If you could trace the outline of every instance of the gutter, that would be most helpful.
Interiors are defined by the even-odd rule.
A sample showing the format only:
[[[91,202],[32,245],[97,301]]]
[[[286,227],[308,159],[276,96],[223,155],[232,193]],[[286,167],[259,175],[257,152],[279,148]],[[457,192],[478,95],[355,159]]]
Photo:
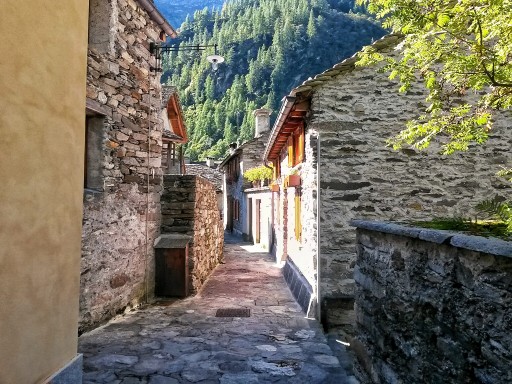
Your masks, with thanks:
[[[278,117],[270,135],[269,140],[266,146],[263,158],[264,161],[269,161],[268,156],[282,127],[288,116],[296,100],[295,96],[288,95],[284,97]]]
[[[138,3],[144,8],[151,18],[168,36],[173,38],[177,37],[177,33],[174,28],[170,25],[154,5],[152,1],[148,0],[137,0]]]

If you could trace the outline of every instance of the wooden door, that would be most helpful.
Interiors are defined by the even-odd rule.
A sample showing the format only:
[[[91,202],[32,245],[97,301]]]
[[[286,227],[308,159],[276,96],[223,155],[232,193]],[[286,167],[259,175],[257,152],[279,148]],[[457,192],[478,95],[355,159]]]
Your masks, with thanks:
[[[226,230],[230,232],[234,231],[233,230],[233,225],[234,205],[234,201],[232,197],[228,197],[227,204],[227,211],[229,211],[225,213],[227,218]]]
[[[260,243],[261,229],[261,222],[260,224],[261,218],[261,200],[257,199],[256,202],[255,215],[256,213],[256,224],[255,222],[256,228],[256,236],[255,243]]]
[[[155,282],[155,292],[156,296],[169,297],[186,297],[188,294],[188,244],[185,248],[156,249]]]
[[[248,217],[248,222],[249,230],[248,228],[249,241],[253,241],[253,215],[252,198],[249,198],[248,201],[248,210],[249,208]]]

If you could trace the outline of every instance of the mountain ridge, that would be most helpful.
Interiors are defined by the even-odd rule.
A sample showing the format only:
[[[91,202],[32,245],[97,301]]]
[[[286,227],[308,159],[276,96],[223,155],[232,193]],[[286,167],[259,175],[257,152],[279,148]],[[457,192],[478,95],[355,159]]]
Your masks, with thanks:
[[[211,9],[215,8],[220,9],[226,0],[154,0],[154,3],[159,10],[169,23],[176,29],[180,27],[188,15],[192,15],[197,10],[201,10],[207,7]]]
[[[213,11],[206,9],[198,10],[181,25],[179,37],[173,40],[173,44],[195,45],[218,45],[219,54],[225,57],[225,62],[214,72],[205,57],[213,53],[211,49],[201,52],[180,51],[171,53],[163,62],[162,82],[177,87],[183,107],[188,129],[189,142],[186,147],[186,154],[193,160],[200,160],[209,157],[220,159],[226,156],[230,142],[243,142],[252,138],[254,133],[253,110],[263,107],[273,110],[272,122],[280,106],[280,100],[292,89],[310,77],[320,73],[346,58],[385,34],[385,30],[352,0],[231,0],[219,10]]]

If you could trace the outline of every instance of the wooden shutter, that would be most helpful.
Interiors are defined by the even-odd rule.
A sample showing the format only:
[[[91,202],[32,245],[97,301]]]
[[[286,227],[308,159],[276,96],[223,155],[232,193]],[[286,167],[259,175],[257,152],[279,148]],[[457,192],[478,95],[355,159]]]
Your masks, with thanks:
[[[297,160],[296,164],[303,162],[304,158],[304,146],[305,142],[304,133],[304,126],[299,129],[297,140],[297,151],[296,160]]]
[[[295,236],[296,240],[301,241],[302,230],[301,217],[301,197],[300,193],[296,193],[295,198]]]
[[[294,150],[293,146],[294,144],[293,139],[293,135],[288,138],[287,147],[288,145],[288,165],[289,167],[293,167],[294,165]]]

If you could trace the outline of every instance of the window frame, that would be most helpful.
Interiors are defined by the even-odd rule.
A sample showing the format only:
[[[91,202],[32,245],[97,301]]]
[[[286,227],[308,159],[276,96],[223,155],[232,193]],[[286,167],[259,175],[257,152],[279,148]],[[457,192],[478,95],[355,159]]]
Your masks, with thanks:
[[[85,190],[98,191],[104,191],[104,182],[103,167],[104,151],[103,147],[106,119],[105,115],[97,113],[94,111],[86,109],[85,129],[84,164],[84,174],[83,187]]]

